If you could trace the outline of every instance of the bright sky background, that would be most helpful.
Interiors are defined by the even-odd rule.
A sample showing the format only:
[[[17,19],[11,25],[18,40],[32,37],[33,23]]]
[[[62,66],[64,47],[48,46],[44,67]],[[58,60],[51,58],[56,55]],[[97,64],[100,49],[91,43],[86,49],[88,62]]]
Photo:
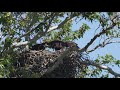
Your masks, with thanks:
[[[94,31],[98,28],[99,24],[98,22],[94,22],[92,23],[85,20],[81,20],[78,24],[74,23],[72,29],[75,30],[79,29],[79,28],[82,24],[83,23],[87,23],[88,25],[91,29],[84,34],[84,37],[78,40],[75,40],[75,41],[78,45],[79,47],[83,47],[92,39],[94,35]],[[94,60],[95,59],[98,57],[98,53],[100,56],[103,56],[107,54],[109,54],[113,55],[116,59],[120,60],[120,53],[119,55],[120,48],[120,44],[116,43],[114,44],[110,44],[106,46],[103,48],[98,49],[94,51],[89,54],[90,58]],[[113,68],[112,66],[112,69],[118,73],[120,73],[120,67],[119,69],[117,66]],[[91,48],[94,48],[92,47],[98,44],[98,41],[96,41],[92,44]]]

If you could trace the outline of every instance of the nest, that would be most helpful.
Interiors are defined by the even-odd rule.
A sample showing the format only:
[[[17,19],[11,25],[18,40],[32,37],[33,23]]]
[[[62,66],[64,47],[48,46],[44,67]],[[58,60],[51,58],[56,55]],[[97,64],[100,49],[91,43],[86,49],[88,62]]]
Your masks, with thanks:
[[[81,56],[81,54],[76,51],[74,51],[70,52],[70,54],[65,56],[61,61],[63,61],[58,63],[58,62],[57,58],[64,53],[64,50],[60,50],[53,52],[46,50],[41,50],[37,51],[35,50],[32,50],[28,51],[20,53],[17,59],[18,60],[14,62],[14,66],[15,70],[14,73],[11,74],[11,77],[20,78],[33,78],[37,77],[38,78],[75,78],[77,74],[78,68],[78,63],[76,63],[76,60],[80,60]],[[55,66],[56,63],[57,63],[59,64]]]

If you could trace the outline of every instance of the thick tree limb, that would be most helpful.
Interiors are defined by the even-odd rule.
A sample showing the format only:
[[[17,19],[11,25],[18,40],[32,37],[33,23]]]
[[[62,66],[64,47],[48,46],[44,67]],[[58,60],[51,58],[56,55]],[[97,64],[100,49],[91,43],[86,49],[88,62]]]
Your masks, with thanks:
[[[116,27],[117,22],[112,22],[112,25],[105,29],[104,29],[99,33],[94,36],[90,41],[90,43],[89,41],[85,47],[81,49],[81,52],[86,51],[91,44],[99,37],[103,34],[107,33],[105,32],[109,30],[111,30],[115,25]],[[117,16],[115,16],[111,21],[115,19]]]
[[[109,70],[107,71],[116,77],[120,77],[120,74],[115,72],[109,67],[103,65],[97,64],[91,61],[87,60],[88,61],[77,61],[79,64],[90,65],[97,67],[100,69]]]
[[[106,70],[110,73],[116,77],[120,77],[120,74],[115,72],[116,71],[113,71],[110,67],[103,65],[98,64],[92,61],[86,60],[84,61],[76,60],[77,64],[78,62],[80,66],[81,64],[86,65],[91,65],[96,67],[100,69]],[[46,74],[51,72],[61,64],[62,64],[63,60],[63,58],[67,55],[69,55],[69,52],[74,50],[78,51],[78,49],[74,48],[70,48],[67,50],[62,54],[54,61],[56,61],[54,65],[53,66],[48,68],[47,70],[42,73],[42,75]]]
[[[41,76],[44,76],[42,75],[47,74],[51,72],[55,69],[61,64],[63,63],[63,58],[67,55],[69,55],[70,51],[71,51],[78,49],[74,47],[72,48],[67,49],[65,52],[62,52],[64,53],[59,56],[58,57],[55,61],[54,59],[55,63],[52,67],[50,67],[44,71],[42,72]]]
[[[90,41],[91,42],[88,42],[86,46],[84,48],[83,47],[81,51],[86,51],[91,44],[99,37],[103,34],[107,33],[105,32],[112,29],[116,24],[114,22],[112,25],[104,30],[104,29],[99,33],[94,36]]]
[[[48,31],[49,32],[58,28],[58,26],[53,26],[49,28]]]
[[[70,48],[68,49],[55,60],[53,61],[56,61],[54,65],[51,67],[50,67],[41,73],[41,77],[45,74],[49,73],[53,71],[55,69],[61,64],[62,64],[63,60],[63,58],[67,55],[69,55],[69,52],[74,50],[78,51],[78,49],[74,48]],[[101,69],[108,70],[108,72],[115,76],[116,77],[120,77],[120,74],[119,74],[114,71],[109,67],[102,65],[96,63],[88,60],[83,61],[77,60],[76,62],[80,64],[89,65],[91,65],[97,67]],[[26,41],[26,43],[27,43],[27,42]],[[111,43],[112,43],[112,42],[111,41]],[[25,43],[24,42],[24,44],[25,44]],[[19,46],[19,45],[18,44],[18,46]]]
[[[16,42],[12,44],[13,46],[13,47],[17,48],[15,47],[23,46],[28,44],[28,41],[24,41],[26,42],[22,42],[18,43]]]

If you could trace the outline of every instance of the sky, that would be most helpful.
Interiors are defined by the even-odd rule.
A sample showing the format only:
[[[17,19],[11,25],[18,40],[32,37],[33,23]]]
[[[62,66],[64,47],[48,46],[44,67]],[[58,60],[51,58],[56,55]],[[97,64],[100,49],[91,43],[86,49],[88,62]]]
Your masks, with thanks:
[[[83,23],[87,23],[87,24],[91,29],[84,34],[83,38],[76,40],[75,41],[78,45],[78,46],[82,48],[92,39],[94,35],[94,31],[98,28],[99,24],[98,22],[94,22],[92,23],[87,21],[83,19],[84,20],[81,20],[77,25],[74,21],[73,24],[74,22],[72,29],[75,30],[79,29],[79,28],[82,24]],[[94,60],[98,57],[98,53],[100,56],[105,56],[106,54],[110,54],[116,58],[116,59],[120,60],[120,54],[119,56],[120,47],[120,43],[116,43],[108,45],[103,48],[100,48],[94,51],[89,54],[90,58]],[[115,72],[120,73],[120,67],[119,69],[116,65],[115,67],[112,67],[112,68]],[[98,42],[97,40],[92,44],[91,48],[92,48],[99,43]]]

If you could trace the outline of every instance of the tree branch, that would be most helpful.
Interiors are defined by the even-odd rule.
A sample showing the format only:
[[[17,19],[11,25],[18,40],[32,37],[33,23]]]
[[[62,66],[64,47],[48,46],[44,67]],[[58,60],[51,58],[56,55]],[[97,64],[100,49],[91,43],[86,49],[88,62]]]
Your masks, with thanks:
[[[111,39],[112,38],[108,38],[106,39],[101,43],[92,49],[86,52],[88,53],[94,51],[100,47],[105,47]],[[108,39],[109,41],[106,43],[106,42]]]
[[[47,26],[45,31],[49,31],[48,30],[53,20],[58,13],[52,13],[50,17],[51,17],[51,21],[50,19],[49,22],[48,26]]]
[[[45,24],[46,23],[42,22],[33,29],[29,31],[28,29],[28,32],[18,38],[17,41],[23,37],[29,35],[30,35],[30,33],[34,31],[34,29],[35,31],[37,27],[38,28],[40,26]]]
[[[55,64],[51,67],[50,67],[44,71],[42,72],[41,76],[44,76],[42,75],[47,74],[51,72],[55,69],[61,64],[63,63],[63,58],[67,55],[72,51],[78,49],[75,47],[71,47],[73,48],[68,48],[67,50],[63,52],[64,53],[59,56],[57,56],[59,57],[54,60]]]
[[[52,31],[56,29],[62,28],[64,25],[66,23],[70,20],[76,16],[73,14],[71,14],[70,17],[66,17],[65,20],[58,25],[56,26],[54,26],[48,29],[48,32]]]
[[[120,43],[120,41],[112,41],[110,42],[106,42],[108,43],[103,42],[103,43],[98,45],[94,48],[91,50],[87,51],[87,53],[89,53],[93,51],[94,51],[100,47],[105,47],[107,45],[114,43]]]
[[[104,30],[104,29],[99,33],[94,36],[90,41],[91,42],[88,42],[86,46],[84,48],[83,47],[81,51],[86,51],[91,44],[99,37],[103,34],[107,33],[105,32],[113,28],[116,24],[117,23],[113,23],[112,25]]]
[[[24,41],[26,42],[22,42],[18,43],[16,42],[11,45],[15,48],[21,46],[27,45],[28,43],[28,41]]]
[[[83,61],[77,60],[77,63],[87,65],[91,65],[99,68],[100,69],[109,70],[107,71],[116,77],[120,77],[120,74],[115,72],[109,67],[103,65],[97,64],[92,61],[86,60],[88,61]]]
[[[70,17],[66,17],[66,19],[57,26],[54,26],[50,28],[44,32],[39,31],[35,37],[29,41],[28,40],[28,44],[27,42],[26,45],[33,42],[36,38],[40,38],[46,34],[48,32],[52,31],[56,29],[58,29],[64,26],[64,24],[68,22],[70,20],[76,16],[73,14],[72,13]],[[17,41],[21,38],[25,36],[30,34],[32,32],[39,26],[44,24],[45,21],[46,23],[46,18],[44,21],[40,23],[40,24],[30,31],[23,35],[19,37],[16,41]],[[18,48],[18,45],[23,45],[18,43],[17,46]],[[15,42],[14,45],[15,47]],[[20,43],[21,43],[21,42],[20,41]]]

